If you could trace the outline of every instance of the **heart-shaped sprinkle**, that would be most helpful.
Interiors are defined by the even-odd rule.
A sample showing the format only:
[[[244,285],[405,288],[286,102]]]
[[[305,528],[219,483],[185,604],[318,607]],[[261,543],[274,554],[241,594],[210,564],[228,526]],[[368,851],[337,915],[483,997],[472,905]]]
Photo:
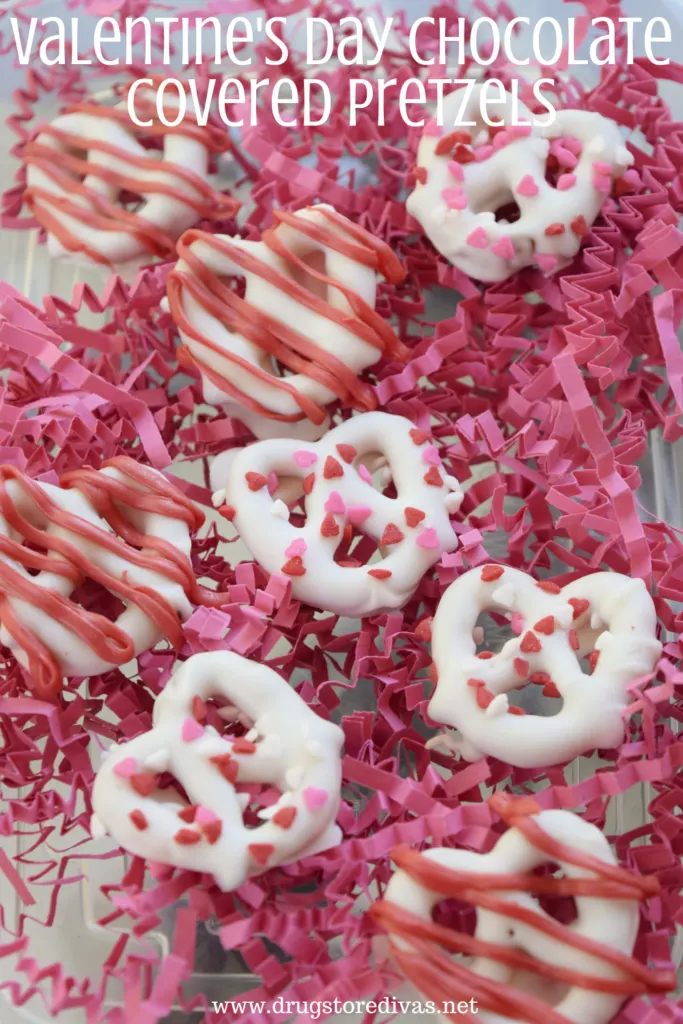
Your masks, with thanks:
[[[198,722],[202,722],[205,720],[207,713],[207,707],[204,701],[196,694],[192,699],[191,703],[193,716]]]
[[[592,180],[593,187],[598,191],[606,195],[611,192],[612,184],[612,180],[611,176],[595,174]]]
[[[549,273],[555,270],[559,264],[559,260],[553,254],[537,253],[535,258],[537,264],[544,273]]]
[[[232,749],[232,754],[252,755],[257,752],[257,745],[244,737],[240,737],[233,742]]]
[[[319,810],[327,804],[329,798],[329,794],[326,790],[314,787],[308,787],[303,790],[303,800],[308,810],[312,812]]]
[[[372,484],[372,477],[369,471],[365,465],[361,464],[357,467],[358,476],[364,481],[369,484]]]
[[[286,575],[293,576],[303,576],[306,571],[300,556],[296,556],[291,558],[282,566],[280,571]]]
[[[173,837],[175,842],[180,845],[193,845],[201,841],[201,834],[190,829],[180,829]]]
[[[322,537],[337,537],[340,533],[340,528],[332,514],[328,513],[323,518],[320,528],[320,533]]]
[[[419,446],[430,440],[431,442],[431,435],[428,431],[418,428],[413,428],[409,431],[409,435],[415,445]]]
[[[421,451],[421,460],[429,465],[437,466],[441,466],[441,459],[436,445],[430,444]]]
[[[342,477],[344,472],[342,467],[338,460],[333,457],[328,455],[326,458],[323,471],[324,478],[329,479],[338,477]]]
[[[422,530],[416,539],[416,545],[424,549],[435,549],[439,547],[439,539],[435,529],[430,527]]]
[[[148,822],[145,816],[141,810],[137,809],[132,811],[129,816],[132,823],[138,830],[145,830],[148,826]]]
[[[338,491],[331,491],[324,505],[324,510],[329,513],[343,515],[346,511],[345,503]]]
[[[533,629],[546,635],[553,635],[555,628],[555,620],[552,615],[548,615],[537,622],[533,627]]]
[[[303,480],[302,484],[304,492],[306,495],[310,494],[313,489],[315,482],[316,477],[314,473],[309,473]]]
[[[516,674],[519,678],[526,679],[529,673],[529,662],[521,658],[515,658],[513,661],[513,666]]]
[[[424,476],[423,479],[429,485],[439,487],[443,485],[443,480],[438,470],[435,466],[432,466]]]
[[[476,689],[476,700],[479,707],[485,710],[490,705],[494,698],[494,695],[484,686]]]
[[[272,823],[285,830],[289,829],[295,820],[297,813],[297,809],[294,807],[282,807],[273,816],[271,820]]]
[[[261,844],[255,843],[248,845],[247,849],[250,855],[259,865],[264,866],[275,851],[275,847],[270,844]]]
[[[340,456],[346,464],[351,464],[357,455],[357,450],[353,445],[342,443],[338,443],[335,447]]]
[[[379,542],[380,546],[390,546],[399,543],[404,539],[404,535],[400,529],[394,523],[389,523],[385,528]]]
[[[505,260],[512,260],[516,257],[516,252],[513,244],[509,236],[502,236],[491,247],[494,254]]]
[[[239,763],[233,759],[230,754],[226,753],[227,754],[217,755],[209,759],[219,770],[221,774],[229,783],[234,784],[237,780],[239,769]]]
[[[453,161],[449,161],[447,166],[450,174],[454,180],[460,183],[464,182],[464,171],[462,166],[460,163]]]
[[[307,468],[317,462],[318,458],[317,454],[312,451],[304,449],[295,450],[293,457],[298,466],[302,468]]]
[[[123,778],[127,778],[136,773],[139,767],[137,761],[131,757],[126,757],[117,763],[113,768],[113,774]]]
[[[488,565],[483,567],[479,578],[484,582],[493,582],[499,579],[504,574],[504,567],[497,565]]]
[[[140,796],[145,797],[149,796],[157,789],[157,776],[153,773],[144,772],[136,774],[130,777],[130,783],[132,787]]]
[[[359,525],[369,518],[372,514],[372,508],[364,505],[352,505],[347,508],[346,513],[349,520],[353,525]]]
[[[225,519],[230,522],[233,521],[236,515],[236,509],[232,506],[225,504],[218,508],[218,513]]]
[[[204,728],[193,718],[188,717],[184,719],[181,730],[181,739],[185,742],[191,742],[203,736],[204,734]]]
[[[247,472],[245,476],[249,489],[255,492],[267,486],[268,482],[267,477],[262,474],[254,472]]]
[[[478,147],[474,151],[474,157],[476,162],[483,162],[489,159],[495,152],[493,145],[486,144]]]
[[[537,581],[536,585],[538,588],[548,593],[557,594],[561,593],[561,587],[557,584],[552,581],[548,580]]]
[[[221,820],[214,820],[202,826],[202,832],[209,845],[214,845],[219,839],[221,837],[223,826]]]
[[[588,234],[590,229],[585,217],[579,214],[570,224],[572,231],[577,237],[582,238],[586,237]]]
[[[178,813],[178,817],[183,821],[188,824],[194,823],[198,809],[197,805],[193,804],[183,808]]]
[[[452,187],[454,188],[447,188],[442,190],[441,195],[449,210],[457,210],[461,211],[467,208],[468,202],[463,190],[460,188]]]
[[[199,825],[205,825],[218,820],[218,816],[208,808],[204,806],[199,806],[196,811],[195,821]]]
[[[488,248],[489,240],[486,230],[480,226],[470,233],[466,240],[467,244],[475,248],[484,249]]]
[[[529,631],[524,636],[520,644],[520,651],[524,653],[537,653],[541,651],[541,644],[538,638],[535,634]]]
[[[559,177],[556,186],[559,191],[566,191],[571,189],[577,184],[577,176],[574,174],[564,174]]]
[[[303,555],[307,549],[306,541],[302,538],[297,538],[289,544],[284,553],[287,558],[292,558]]]
[[[545,230],[546,237],[552,237],[564,235],[566,231],[565,225],[561,223],[558,222],[550,224]]]
[[[368,575],[376,579],[380,580],[384,580],[389,578],[392,576],[392,572],[388,570],[382,569],[372,569],[372,568],[368,570]]]
[[[590,607],[590,603],[588,599],[574,598],[569,598],[567,603],[571,605],[573,609],[573,619],[574,621],[581,617]]]
[[[411,507],[406,507],[404,510],[404,515],[407,525],[412,528],[418,525],[425,519],[426,513],[421,510]]]
[[[427,184],[428,178],[428,171],[426,167],[422,166],[418,166],[415,170],[415,178],[417,182],[423,185]]]
[[[525,175],[519,183],[516,189],[517,194],[524,197],[536,197],[539,193],[539,188],[534,178],[530,175]]]

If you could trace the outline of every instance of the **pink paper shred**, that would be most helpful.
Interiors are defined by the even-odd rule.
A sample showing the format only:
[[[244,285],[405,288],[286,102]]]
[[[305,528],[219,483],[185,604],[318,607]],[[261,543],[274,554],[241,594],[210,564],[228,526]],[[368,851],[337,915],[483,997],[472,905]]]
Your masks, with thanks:
[[[163,688],[178,655],[165,649],[143,655],[135,681],[115,670],[91,681],[87,698],[74,680],[58,707],[37,702],[8,652],[0,651],[3,805],[0,834],[23,836],[23,854],[0,861],[22,909],[18,922],[0,909],[0,957],[8,961],[4,994],[16,1005],[42,1003],[49,1013],[81,1007],[88,1022],[154,1024],[175,1005],[236,1024],[269,1024],[281,1018],[273,1011],[221,1015],[183,987],[193,972],[197,927],[211,916],[226,950],[236,950],[262,982],[241,998],[255,1000],[379,999],[397,989],[397,975],[360,907],[387,883],[393,845],[433,843],[488,851],[502,829],[484,801],[484,787],[514,787],[517,793],[536,791],[541,806],[573,809],[602,827],[611,800],[640,784],[649,784],[649,823],[612,839],[623,864],[660,878],[662,893],[644,909],[636,954],[665,968],[676,925],[683,923],[682,700],[683,533],[640,507],[638,463],[655,428],[671,442],[683,435],[683,362],[677,336],[683,317],[683,134],[659,92],[659,79],[683,82],[683,67],[618,63],[590,93],[568,76],[558,87],[559,102],[599,111],[645,138],[628,144],[636,160],[631,193],[609,200],[572,266],[550,279],[531,269],[483,289],[446,264],[415,229],[402,204],[412,180],[419,130],[408,129],[393,108],[380,129],[373,107],[349,128],[342,97],[357,69],[321,71],[338,101],[331,121],[321,128],[282,129],[263,108],[258,126],[246,132],[237,160],[254,204],[242,233],[257,239],[277,207],[295,209],[321,199],[389,242],[406,263],[407,282],[380,288],[378,309],[393,320],[412,354],[407,366],[381,362],[374,377],[380,406],[433,430],[451,472],[466,485],[465,501],[454,521],[461,543],[401,611],[363,621],[357,633],[337,635],[337,618],[298,605],[282,577],[270,577],[252,562],[234,566],[217,553],[219,535],[212,526],[193,545],[196,572],[230,594],[225,608],[196,610],[187,623],[181,659],[197,651],[230,648],[274,666],[322,716],[341,720],[346,738],[341,824],[346,838],[339,848],[252,880],[236,894],[223,894],[196,873],[160,870],[114,853],[121,881],[102,890],[111,907],[100,923],[122,931],[98,978],[71,977],[61,965],[36,962],[26,926],[39,885],[52,892],[43,927],[53,926],[62,889],[80,877],[93,776],[87,738],[107,744],[149,728],[154,697]],[[470,765],[424,747],[430,652],[416,627],[433,613],[444,588],[463,570],[489,560],[492,554],[511,565],[542,573],[550,568],[561,583],[599,568],[641,576],[652,586],[666,643],[655,674],[634,684],[626,743],[603,754],[603,766],[589,780],[569,786],[563,767],[524,772],[489,758]],[[174,326],[160,305],[169,264],[143,270],[132,285],[113,275],[101,296],[81,284],[70,298],[47,296],[39,309],[5,284],[0,290],[0,438],[4,459],[43,479],[126,452],[162,469],[179,460],[201,460],[206,486],[186,486],[193,499],[209,503],[207,462],[214,453],[249,440],[244,429],[221,414],[198,412],[200,386],[178,372]],[[17,158],[39,124],[38,103],[66,104],[94,89],[99,70],[29,67],[9,122]],[[615,1018],[616,1024],[683,1022],[683,1003],[669,999],[631,999]],[[165,12],[164,5],[135,0],[69,0],[73,13],[125,16]],[[409,25],[400,17],[396,38],[377,73],[401,81],[417,72],[405,49]],[[180,901],[168,956],[128,949],[158,926],[163,912]],[[307,5],[217,1],[187,14],[260,12],[303,16]],[[2,226],[19,229],[35,226],[21,210],[22,170],[2,201]],[[435,286],[445,290],[451,314],[435,325],[426,317],[425,296]],[[113,977],[123,984],[124,1006],[104,1009],[105,988]],[[618,3],[584,2],[585,17],[621,15]],[[352,5],[322,0],[315,12],[335,23]],[[0,15],[0,53],[13,53],[8,11]],[[507,5],[476,3],[479,13],[510,19]],[[11,9],[22,20],[40,13],[29,0]],[[255,77],[272,77],[260,46]],[[509,81],[513,69],[495,66],[490,73]],[[287,74],[299,74],[303,61],[294,54]]]

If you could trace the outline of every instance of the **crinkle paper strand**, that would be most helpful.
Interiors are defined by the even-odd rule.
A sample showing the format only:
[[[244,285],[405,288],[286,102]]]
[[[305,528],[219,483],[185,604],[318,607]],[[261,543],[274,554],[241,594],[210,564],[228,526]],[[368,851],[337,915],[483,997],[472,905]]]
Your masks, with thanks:
[[[444,263],[416,230],[403,209],[418,138],[392,109],[381,128],[371,107],[354,129],[347,124],[344,96],[351,69],[321,71],[336,97],[332,119],[320,129],[282,130],[263,108],[259,125],[246,133],[237,166],[251,200],[240,222],[246,237],[258,237],[277,205],[296,209],[319,197],[391,243],[409,269],[404,285],[380,287],[379,310],[393,320],[412,353],[407,366],[382,362],[373,377],[381,407],[433,429],[451,470],[468,492],[454,523],[461,542],[403,610],[353,625],[297,605],[281,577],[270,578],[254,563],[231,564],[229,524],[205,528],[193,547],[196,573],[230,594],[225,608],[196,611],[186,625],[184,650],[146,653],[133,680],[116,670],[91,681],[87,698],[77,682],[68,684],[58,707],[37,702],[6,651],[1,674],[3,836],[23,835],[21,854],[0,856],[0,867],[14,888],[21,915],[2,910],[5,994],[13,1003],[54,1013],[81,1006],[88,1022],[152,1024],[178,1004],[205,1019],[264,1024],[280,1019],[274,1011],[213,1013],[204,996],[188,997],[183,987],[193,971],[196,938],[209,918],[226,951],[235,949],[261,982],[245,1000],[380,999],[401,984],[362,908],[391,875],[389,852],[394,844],[432,842],[487,851],[502,829],[483,799],[487,787],[515,785],[517,793],[537,790],[541,806],[573,808],[603,826],[611,800],[642,783],[651,815],[648,824],[614,839],[622,863],[659,877],[663,894],[644,909],[637,953],[663,967],[670,959],[669,940],[683,919],[680,858],[683,854],[680,635],[683,592],[683,540],[680,532],[639,506],[639,463],[653,429],[672,442],[683,434],[683,364],[676,336],[683,313],[683,236],[677,227],[683,202],[683,134],[659,92],[659,78],[683,82],[682,68],[640,65],[603,70],[600,84],[589,94],[567,76],[557,102],[597,110],[631,130],[636,172],[631,192],[609,200],[574,264],[551,280],[532,269],[483,289]],[[120,881],[101,890],[108,907],[99,924],[112,929],[112,947],[98,978],[71,977],[62,965],[36,962],[31,936],[56,922],[64,888],[79,886],[89,844],[90,791],[99,748],[149,728],[153,701],[170,675],[176,656],[228,647],[273,665],[321,715],[340,720],[346,734],[341,821],[346,838],[341,847],[250,881],[236,894],[224,894],[193,872],[150,873],[147,864],[112,853]],[[434,729],[425,712],[429,687],[428,621],[444,589],[461,571],[493,558],[564,582],[601,567],[642,577],[652,584],[667,641],[656,673],[635,683],[626,743],[603,754],[602,767],[589,780],[572,784],[571,770],[520,771],[489,758],[470,765],[424,746]],[[132,284],[113,276],[100,292],[78,285],[69,299],[48,295],[38,309],[6,284],[0,292],[1,439],[4,458],[40,479],[55,481],[66,470],[125,452],[161,469],[183,460],[202,460],[204,475],[211,454],[247,440],[242,427],[201,405],[198,382],[178,373],[173,325],[159,306],[169,265],[143,270]],[[30,68],[9,122],[18,155],[37,127],[40,102],[66,103],[95,87],[76,70]],[[683,1009],[671,1000],[631,1000],[616,1017],[618,1024],[659,1024],[683,1020]],[[137,0],[71,0],[74,12],[125,17],[154,11]],[[380,68],[385,77],[408,77],[418,71],[406,54],[407,23],[401,18],[396,42]],[[1,202],[5,227],[32,227],[21,209],[22,171]],[[178,901],[170,953],[159,960],[150,939]],[[105,989],[116,979],[125,993],[125,1009],[104,1008]],[[426,294],[439,285],[445,316],[431,324]],[[337,24],[349,4],[324,2],[315,11]],[[584,5],[587,16],[618,15],[617,6],[598,1]],[[253,5],[217,2],[198,13],[237,13]],[[0,25],[0,51],[12,50],[7,13]],[[199,502],[210,504],[207,486],[183,485]],[[265,12],[304,16],[297,2]],[[259,77],[267,77],[267,48],[258,48]],[[99,593],[91,595],[101,613],[113,610]],[[36,14],[34,4],[19,4],[20,19]],[[437,17],[461,13],[451,5],[438,7]],[[480,12],[512,16],[503,4]]]

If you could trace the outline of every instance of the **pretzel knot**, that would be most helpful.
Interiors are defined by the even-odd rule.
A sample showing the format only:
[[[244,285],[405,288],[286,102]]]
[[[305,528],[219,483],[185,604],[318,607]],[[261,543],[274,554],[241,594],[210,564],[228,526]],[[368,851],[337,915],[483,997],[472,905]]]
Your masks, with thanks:
[[[59,486],[35,481],[11,465],[0,466],[0,642],[11,649],[21,664],[28,669],[30,683],[40,698],[53,699],[61,689],[63,676],[87,677],[126,663],[165,637],[177,648],[183,643],[181,623],[190,615],[193,603],[220,603],[226,597],[198,587],[190,560],[190,533],[203,523],[203,515],[165,476],[124,456],[110,460],[101,470],[81,469],[64,475]],[[77,589],[88,578],[108,590],[126,606],[114,622],[81,606]]]
[[[626,998],[650,993],[659,994],[676,989],[675,971],[649,969],[632,956],[639,927],[639,903],[657,890],[649,881],[619,867],[607,840],[596,827],[566,810],[538,810],[517,816],[491,852],[483,855],[459,849],[430,849],[421,854],[403,846],[391,852],[399,869],[390,880],[383,899],[372,906],[371,917],[391,938],[394,957],[407,978],[437,1006],[474,998],[479,1019],[488,1024],[504,1020],[524,1020],[536,1024],[568,1024],[574,1021],[608,1024]],[[472,904],[478,911],[473,935],[433,921],[433,909],[446,898]],[[555,918],[539,903],[539,897],[574,898],[577,917],[568,925]],[[552,863],[553,873],[540,873],[535,869]],[[452,954],[465,954],[471,958],[467,964]]]
[[[344,616],[370,615],[385,609],[400,607],[410,598],[424,573],[445,553],[458,547],[448,512],[456,511],[464,497],[457,481],[445,473],[437,450],[428,434],[401,417],[375,412],[347,419],[315,443],[304,444],[288,439],[264,440],[239,451],[231,465],[225,490],[228,515],[255,559],[269,572],[290,576],[294,596],[318,608]],[[294,525],[301,517],[287,508],[278,494],[292,490],[292,483],[297,494],[304,490],[305,523]],[[374,488],[369,466],[393,481],[397,497],[390,497]],[[380,560],[367,562],[379,546]],[[352,551],[355,530],[362,536]]]
[[[326,406],[337,399],[352,410],[367,411],[377,407],[374,389],[359,380],[359,374],[384,356],[403,360],[408,354],[390,326],[374,311],[378,273],[391,283],[401,282],[405,273],[391,248],[329,207],[321,204],[292,213],[274,211],[275,227],[264,231],[260,242],[196,231],[188,232],[178,243],[179,260],[168,279],[168,305],[185,345],[181,358],[201,371],[206,401],[227,407],[260,438],[281,434],[309,439],[321,436],[328,423]],[[244,299],[228,284],[229,276],[244,277],[246,284]]]
[[[81,258],[106,266],[149,261],[150,257],[169,258],[175,255],[175,243],[180,234],[199,220],[232,217],[240,203],[215,190],[207,182],[211,155],[227,149],[227,135],[212,125],[202,127],[188,115],[174,128],[160,122],[156,108],[156,87],[138,87],[134,100],[138,120],[150,122],[148,127],[137,127],[129,115],[126,97],[111,107],[92,100],[72,104],[24,147],[23,155],[27,170],[24,201],[47,234],[50,256]],[[164,97],[165,114],[169,121],[177,115],[178,101]],[[164,148],[161,156],[142,142],[160,139]],[[126,207],[132,195],[144,200],[133,210]]]
[[[154,862],[210,874],[223,891],[235,890],[249,877],[339,844],[342,835],[335,821],[340,804],[342,730],[317,716],[277,672],[227,651],[197,654],[181,665],[155,703],[152,730],[110,750],[96,777],[93,792],[93,835],[108,831],[126,851]],[[254,788],[265,785],[277,789],[280,797],[258,813],[262,820],[258,828],[248,827],[242,817],[255,796]],[[220,725],[221,716],[249,722],[252,727],[243,739],[220,734],[207,718]],[[220,710],[206,702],[218,697],[229,703]],[[173,779],[173,785],[163,784],[162,774]]]
[[[490,564],[465,573],[450,586],[441,599],[432,623],[432,650],[438,683],[427,710],[431,719],[458,729],[462,735],[461,754],[470,761],[489,754],[516,767],[529,768],[559,764],[597,748],[615,747],[623,740],[623,712],[629,702],[628,684],[653,672],[662,649],[656,637],[656,610],[643,581],[604,571],[574,581],[562,588],[550,581],[537,581],[520,570]],[[499,653],[477,652],[474,634],[478,616],[488,610],[516,617],[520,634],[508,641]],[[544,695],[562,698],[562,709],[551,717],[527,714],[509,703],[507,694],[529,682],[543,686]],[[592,673],[584,672],[580,659],[587,657]]]
[[[417,185],[405,204],[440,253],[466,274],[485,282],[502,281],[524,266],[535,265],[548,274],[571,262],[617,180],[629,192],[638,175],[628,170],[635,160],[625,145],[617,124],[597,113],[579,110],[559,110],[551,125],[535,127],[534,116],[521,102],[516,106],[508,93],[503,104],[496,102],[493,117],[503,123],[492,129],[482,120],[482,86],[476,86],[461,112],[466,90],[459,90],[444,98],[443,123],[452,124],[458,119],[475,127],[448,132],[430,123],[425,129],[418,150]]]

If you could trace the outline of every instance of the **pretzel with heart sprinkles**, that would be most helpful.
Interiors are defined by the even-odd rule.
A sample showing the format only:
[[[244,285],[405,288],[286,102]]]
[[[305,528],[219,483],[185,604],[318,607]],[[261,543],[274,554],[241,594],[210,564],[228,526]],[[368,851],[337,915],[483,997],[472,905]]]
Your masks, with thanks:
[[[179,667],[155,703],[152,730],[110,750],[96,776],[93,792],[93,835],[108,831],[125,850],[153,862],[210,874],[223,891],[234,891],[249,877],[339,844],[342,834],[335,822],[340,803],[342,730],[318,716],[276,672],[229,651],[196,654]],[[281,792],[279,799],[259,812],[262,822],[256,829],[246,825],[242,816],[250,801],[248,792],[237,792],[236,785],[270,784]],[[229,701],[220,716],[247,718],[254,725],[245,739],[221,735],[206,719],[219,711],[206,705],[215,696]],[[162,788],[160,774],[169,773],[183,789],[187,800],[173,787]]]
[[[432,622],[432,652],[437,686],[427,708],[431,719],[458,729],[464,740],[457,745],[464,759],[473,760],[488,754],[516,767],[531,768],[560,764],[597,748],[613,748],[623,741],[624,732],[623,713],[629,701],[628,685],[653,671],[663,647],[656,637],[656,609],[643,581],[604,571],[575,580],[561,588],[551,581],[538,581],[518,569],[489,564],[465,573],[446,589]],[[479,615],[486,611],[518,615],[523,622],[520,635],[509,640],[498,654],[484,651],[477,654],[474,633]],[[562,710],[550,717],[529,715],[508,703],[507,693],[529,682],[543,685],[545,695],[563,698]],[[579,659],[588,655],[593,674],[584,674]]]
[[[162,124],[156,109],[156,89],[145,85],[136,90],[135,103],[138,120],[152,122],[149,127],[139,128],[130,118],[127,105],[128,84],[119,103],[111,106],[90,99],[71,105],[29,141],[22,152],[27,171],[24,201],[47,234],[49,254],[58,258],[81,259],[106,266],[147,263],[154,257],[169,259],[175,255],[175,242],[182,232],[202,219],[221,219],[233,216],[240,204],[207,184],[210,156],[228,149],[228,135],[213,125],[201,127],[190,114],[175,128]],[[145,201],[134,211],[124,208],[121,199],[127,195],[138,195]],[[163,156],[143,145],[140,139],[162,138]],[[163,98],[168,120],[177,115],[178,102]]]
[[[160,473],[123,456],[105,462],[100,470],[85,468],[64,474],[58,486],[33,480],[11,465],[0,466],[0,642],[9,648],[28,671],[36,695],[51,700],[61,691],[63,676],[84,677],[102,673],[127,662],[165,637],[177,648],[183,644],[181,624],[191,613],[193,604],[221,605],[227,596],[198,586],[192,566],[190,532],[202,525],[204,518],[200,510]],[[117,596],[126,606],[115,622],[85,608],[71,597],[85,579],[93,580]]]
[[[374,411],[346,420],[317,442],[304,445],[291,439],[271,439],[254,444],[238,452],[229,469],[223,513],[230,519],[253,556],[270,573],[283,573],[291,579],[293,596],[311,605],[341,615],[362,616],[402,606],[411,596],[425,572],[446,552],[454,551],[458,543],[448,516],[463,502],[459,482],[445,473],[437,449],[426,431],[417,429],[405,418]],[[367,566],[348,555],[338,561],[333,560],[338,547],[345,544],[353,527],[377,543],[383,558]],[[276,482],[291,483],[292,477],[301,482],[305,495],[306,525],[296,526],[289,521],[290,512],[278,496]],[[398,495],[394,499],[374,489],[368,465],[376,466],[378,458],[385,457]]]
[[[395,285],[405,277],[401,263],[388,246],[326,205],[317,205],[292,213],[274,210],[275,227],[265,230],[259,242],[191,230],[177,244],[180,258],[168,280],[168,304],[184,343],[180,358],[201,371],[206,402],[225,407],[261,438],[278,435],[312,439],[322,436],[329,422],[325,406],[338,399],[347,407],[362,411],[375,409],[377,402],[373,388],[359,380],[358,374],[384,356],[403,360],[408,354],[390,326],[375,311],[377,273]],[[246,278],[245,298],[241,298],[225,279],[238,275]],[[274,360],[289,374],[275,371]]]
[[[490,118],[501,122],[500,127],[491,128],[481,118],[482,86],[476,86],[465,105],[465,112],[460,115],[465,89],[446,96],[443,106],[443,124],[474,122],[476,126],[453,131],[437,127],[433,121],[425,128],[418,150],[415,188],[405,205],[439,252],[466,274],[485,282],[501,281],[525,266],[535,265],[549,274],[573,260],[615,183],[634,173],[627,170],[634,162],[615,123],[596,112],[560,109],[551,125],[535,127],[533,114],[520,102],[517,109],[508,93],[503,104],[497,102]],[[520,219],[509,221],[506,216],[506,208],[516,203]]]
[[[595,826],[566,810],[542,810],[529,798],[513,799],[498,792],[488,802],[510,826],[490,853],[480,854],[461,849],[441,848],[418,852],[402,846],[391,852],[399,870],[391,877],[383,899],[372,906],[370,915],[390,937],[393,957],[407,978],[438,1007],[474,999],[477,1019],[484,1024],[511,1024],[515,1021],[543,1024],[609,1024],[626,998],[647,994],[659,995],[676,990],[676,972],[649,968],[632,957],[639,926],[639,903],[657,894],[660,886],[656,878],[640,877],[619,866],[606,838]],[[473,904],[478,914],[473,935],[433,922],[433,909],[446,898]],[[537,900],[539,895],[575,898],[576,919],[565,925],[551,916]],[[551,863],[559,866],[563,876],[534,873],[534,869]],[[472,956],[467,966],[452,954]]]

